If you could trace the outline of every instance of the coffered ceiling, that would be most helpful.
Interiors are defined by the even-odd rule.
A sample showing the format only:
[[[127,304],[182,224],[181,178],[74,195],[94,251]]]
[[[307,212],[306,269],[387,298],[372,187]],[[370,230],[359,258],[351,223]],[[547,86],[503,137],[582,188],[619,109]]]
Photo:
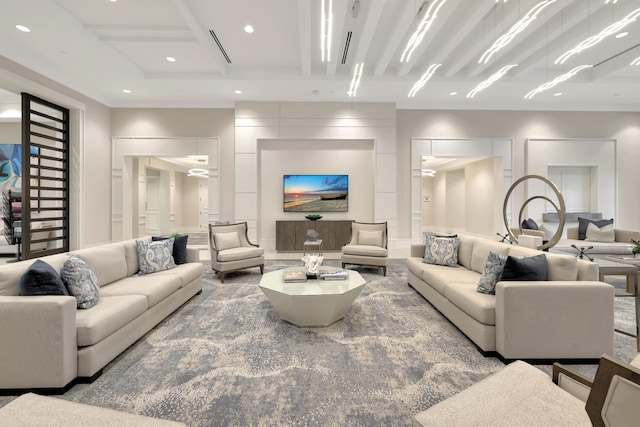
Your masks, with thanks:
[[[623,18],[640,15],[640,0],[232,0],[0,0],[0,54],[112,107],[229,107],[237,101],[390,102],[403,109],[424,108],[553,110],[617,110],[640,111],[640,66],[629,65],[640,56],[640,16],[596,44],[593,38]],[[330,62],[321,61],[321,17],[323,4],[332,4]],[[401,62],[402,52],[425,17],[434,17],[423,39],[407,62]],[[525,100],[525,94],[582,65],[592,65],[554,87]],[[468,99],[467,94],[507,65],[515,65],[500,79]],[[441,64],[413,98],[407,97],[412,87],[433,64]],[[363,63],[360,83],[354,98],[348,95],[355,65]],[[595,44],[559,64],[555,60],[570,49],[584,44]],[[505,46],[494,54],[485,65],[478,60],[497,41]],[[510,30],[515,35],[509,43],[502,43]],[[17,23],[32,30],[27,33],[16,30]],[[255,28],[253,33],[244,32],[246,24]],[[527,28],[522,29],[526,17],[532,18]],[[623,31],[627,37],[616,38]]]

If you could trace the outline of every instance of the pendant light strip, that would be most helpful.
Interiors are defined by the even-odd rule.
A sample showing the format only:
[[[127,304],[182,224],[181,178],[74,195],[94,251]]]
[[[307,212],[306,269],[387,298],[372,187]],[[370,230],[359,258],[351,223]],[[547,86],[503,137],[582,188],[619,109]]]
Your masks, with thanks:
[[[401,56],[400,62],[409,62],[411,55],[415,49],[422,41],[426,33],[436,18],[439,10],[447,0],[434,0],[429,6],[425,14],[416,31],[412,34]]]
[[[361,79],[363,67],[364,67],[364,63],[358,63],[360,64],[356,64],[354,68],[354,72],[350,86],[350,91],[349,89],[348,95],[351,97],[355,97]]]
[[[322,62],[330,62],[330,58],[332,39],[333,15],[333,11],[332,6],[333,0],[322,0],[321,9],[321,48]]]
[[[525,30],[528,25],[535,20],[540,13],[547,7],[558,0],[545,0],[536,5],[523,17],[517,22],[504,34],[497,39],[490,48],[485,51],[478,61],[480,63],[487,63],[493,55],[510,43],[518,34]]]
[[[466,97],[468,98],[472,98],[479,92],[487,88],[500,79],[511,69],[518,66],[518,64],[513,64],[505,66],[491,76],[486,80],[477,85],[474,89],[469,92]]]
[[[574,76],[579,72],[587,68],[591,68],[593,65],[583,65],[576,67],[570,71],[557,77],[553,80],[545,83],[525,95],[524,99],[532,99],[535,95],[551,88],[562,82],[567,80]]]
[[[640,57],[637,58],[630,63],[631,66],[636,66],[640,65]]]
[[[414,97],[416,93],[420,90],[433,75],[435,72],[442,64],[432,64],[417,82],[413,86],[410,91],[407,97]]]
[[[572,49],[569,50],[556,59],[555,64],[563,64],[568,59],[575,54],[577,54],[597,44],[607,37],[620,32],[624,27],[631,23],[636,21],[636,18],[640,16],[640,8],[635,10],[625,17],[618,21],[608,26],[599,33],[584,40]]]

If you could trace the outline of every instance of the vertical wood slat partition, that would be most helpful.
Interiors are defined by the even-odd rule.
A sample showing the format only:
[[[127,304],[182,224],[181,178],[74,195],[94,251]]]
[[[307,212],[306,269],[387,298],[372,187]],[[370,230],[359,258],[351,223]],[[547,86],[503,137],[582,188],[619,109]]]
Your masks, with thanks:
[[[65,108],[29,94],[22,92],[22,259],[29,259],[69,251],[69,110]]]

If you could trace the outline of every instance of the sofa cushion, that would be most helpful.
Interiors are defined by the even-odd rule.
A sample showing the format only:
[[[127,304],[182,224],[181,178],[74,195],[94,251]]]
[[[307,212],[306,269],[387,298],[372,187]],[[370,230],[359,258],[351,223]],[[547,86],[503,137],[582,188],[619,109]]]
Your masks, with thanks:
[[[77,343],[79,347],[92,345],[102,340],[129,323],[147,310],[147,299],[142,295],[129,295],[127,296],[115,296],[101,297],[96,304],[88,310],[77,310],[76,315]]]
[[[137,250],[136,239],[131,239],[121,242],[122,246],[123,245],[125,253],[126,269],[126,276],[130,276],[139,272],[139,263]],[[137,239],[140,240],[150,240],[150,237]]]
[[[89,309],[97,303],[99,295],[99,290],[97,278],[95,274],[86,263],[76,256],[70,256],[61,269],[60,276],[70,294],[77,298],[77,309]]]
[[[539,255],[541,252],[540,250],[528,247],[516,245],[511,245],[508,250],[508,255],[516,257],[523,257]]]
[[[587,227],[585,241],[601,242],[608,243],[613,243],[615,240],[615,233],[614,229],[613,224],[606,225],[600,228],[590,222]]]
[[[484,271],[484,268],[490,251],[493,251],[498,254],[507,256],[509,250],[512,245],[505,244],[487,239],[479,238],[474,241],[471,264],[473,270],[480,274]]]
[[[383,246],[383,230],[358,230],[358,244],[362,245],[379,246]]]
[[[161,271],[172,269],[176,267],[173,257],[173,250],[174,238],[160,241],[153,241],[137,240],[136,243],[137,248],[139,265],[140,269],[138,273],[140,275],[149,274]]]
[[[19,262],[4,264],[0,270],[0,296],[19,296],[19,279],[35,260],[28,260]],[[54,270],[59,271],[68,258],[68,254],[57,254],[44,257],[40,259],[46,262],[53,267]]]
[[[259,257],[264,255],[264,250],[265,249],[253,246],[247,247],[239,247],[223,250],[225,251],[219,251],[217,257],[219,262],[224,262],[241,260]]]
[[[491,294],[495,294],[495,287],[497,282],[500,278],[504,269],[504,266],[506,262],[507,256],[501,255],[494,252],[490,251],[483,273],[477,286],[477,291],[482,293]]]
[[[445,296],[446,290],[450,283],[462,283],[475,286],[479,280],[480,274],[464,268],[453,269],[447,266],[428,264],[423,264],[424,267],[420,276],[424,281],[441,294]]]
[[[147,299],[148,307],[152,307],[159,303],[177,290],[182,287],[182,282],[179,276],[174,274],[164,274],[162,275],[153,274],[149,275],[135,276],[125,278],[104,287],[100,288],[100,297],[130,295],[144,295]]]
[[[585,240],[588,224],[592,223],[599,228],[611,224],[615,221],[613,219],[595,220],[588,219],[586,218],[578,217],[578,240]]]
[[[520,257],[508,256],[501,276],[500,281],[543,281],[547,280],[547,263],[545,253],[530,257]]]
[[[426,242],[424,260],[425,263],[430,264],[443,265],[451,267],[458,267],[458,254],[459,240],[457,235],[447,236],[438,235],[431,233],[426,233]]]
[[[85,262],[91,269],[95,273],[98,280],[98,285],[101,287],[127,276],[127,266],[125,256],[125,250],[123,245],[119,243],[114,243],[80,250],[73,253]]]
[[[173,276],[179,278],[181,283],[180,287],[187,285],[198,278],[202,276],[203,264],[199,263],[194,263],[190,263],[182,264],[173,269],[154,273],[153,277]]]
[[[47,295],[58,295],[69,296],[69,293],[58,273],[51,265],[40,259],[30,265],[20,278],[19,283],[20,295],[26,296]]]
[[[388,252],[386,248],[380,246],[360,245],[347,245],[342,247],[342,252],[343,254],[363,256],[386,257]]]
[[[445,296],[450,302],[476,320],[481,323],[488,325],[495,325],[495,306],[496,296],[477,292],[477,281],[472,283],[457,283],[452,281],[446,286]]]
[[[179,265],[187,263],[187,247],[188,235],[181,235],[174,238],[173,250],[172,254],[176,265]],[[157,241],[166,240],[170,237],[153,236],[151,241]]]
[[[569,255],[564,255],[551,253],[546,255],[547,263],[547,280],[552,281],[573,281],[578,279],[578,261],[576,257]]]
[[[473,246],[475,242],[476,238],[468,235],[461,234],[457,236],[459,237],[458,259],[458,264],[472,271],[472,256]]]
[[[221,233],[214,233],[213,238],[215,246],[218,251],[223,251],[229,249],[236,248],[241,246],[240,239],[238,233],[234,231],[235,232]]]

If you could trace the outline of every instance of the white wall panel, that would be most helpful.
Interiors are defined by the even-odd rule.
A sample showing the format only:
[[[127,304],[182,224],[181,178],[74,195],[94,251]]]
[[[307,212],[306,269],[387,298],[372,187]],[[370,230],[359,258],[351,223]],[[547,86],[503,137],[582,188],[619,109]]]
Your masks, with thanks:
[[[256,193],[258,188],[257,177],[258,179],[258,166],[256,154],[251,153],[249,154],[236,154],[235,159],[235,173],[236,193]]]
[[[376,157],[375,181],[376,185],[375,192],[376,190],[376,198],[378,193],[395,193],[396,189],[396,181],[397,177],[396,170],[396,158],[395,154],[378,154]]]

